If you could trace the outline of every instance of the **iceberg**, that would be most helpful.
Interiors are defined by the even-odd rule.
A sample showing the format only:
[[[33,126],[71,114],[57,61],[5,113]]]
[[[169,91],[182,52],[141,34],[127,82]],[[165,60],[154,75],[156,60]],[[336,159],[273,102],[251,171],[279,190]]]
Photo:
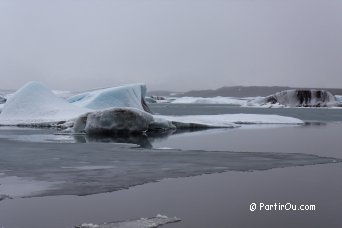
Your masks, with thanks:
[[[270,104],[276,104],[281,105],[287,107],[328,107],[335,106],[337,102],[334,96],[328,91],[324,90],[311,89],[309,90],[288,90],[282,91],[272,95],[266,97],[262,99],[254,100],[258,103],[261,103],[261,105]]]
[[[68,102],[84,108],[95,110],[100,110],[117,107],[117,108],[128,107],[136,108],[147,112],[151,112],[144,99],[146,92],[146,86],[143,84],[132,84],[118,87],[102,89],[86,92],[67,98]]]
[[[164,215],[160,215],[158,214],[157,216],[150,218],[142,218],[137,220],[133,220],[117,222],[107,223],[99,225],[90,223],[85,223],[78,226],[75,227],[77,228],[154,228],[159,227],[163,225],[171,223],[179,222],[182,220],[176,217],[170,218]]]
[[[42,84],[37,82],[29,82],[8,98],[2,109],[0,116],[0,124],[5,125],[14,125],[56,122],[69,120],[90,111],[87,109],[75,106],[62,99],[57,97],[52,91]]]

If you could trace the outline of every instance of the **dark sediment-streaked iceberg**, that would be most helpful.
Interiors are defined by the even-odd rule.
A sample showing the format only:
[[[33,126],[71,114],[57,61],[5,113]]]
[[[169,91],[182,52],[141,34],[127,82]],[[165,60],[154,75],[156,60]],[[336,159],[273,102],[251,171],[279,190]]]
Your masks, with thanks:
[[[335,106],[337,102],[334,96],[330,92],[325,90],[310,89],[308,90],[288,90],[282,91],[277,93],[258,100],[258,103],[265,104],[277,104],[282,105],[288,107],[326,107]]]

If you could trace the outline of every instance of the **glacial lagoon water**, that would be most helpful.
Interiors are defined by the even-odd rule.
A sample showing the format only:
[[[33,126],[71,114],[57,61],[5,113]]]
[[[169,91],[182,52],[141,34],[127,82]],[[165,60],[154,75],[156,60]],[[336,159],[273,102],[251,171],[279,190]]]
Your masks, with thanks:
[[[164,214],[181,218],[181,222],[165,225],[169,227],[341,227],[342,197],[342,187],[341,180],[342,166],[339,162],[342,157],[340,137],[342,130],[342,109],[270,109],[227,107],[220,105],[187,105],[186,109],[181,105],[170,105],[159,104],[151,106],[155,113],[184,115],[189,114],[255,113],[287,115],[303,119],[308,123],[302,126],[284,125],[249,125],[234,129],[217,129],[188,132],[168,132],[163,135],[152,135],[116,138],[93,138],[60,134],[53,129],[0,128],[1,157],[0,162],[0,191],[4,197],[12,194],[13,199],[0,200],[0,225],[9,228],[36,228],[45,227],[60,228],[73,227],[84,222],[99,223],[136,219]],[[288,211],[262,211],[250,212],[249,205],[254,202],[273,203],[316,204],[317,210],[300,212]]]

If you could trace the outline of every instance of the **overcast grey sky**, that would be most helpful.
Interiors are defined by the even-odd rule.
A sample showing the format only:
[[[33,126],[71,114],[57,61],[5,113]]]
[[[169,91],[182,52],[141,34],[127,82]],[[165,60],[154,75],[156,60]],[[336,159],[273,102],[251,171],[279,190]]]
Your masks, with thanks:
[[[218,88],[222,86],[247,85],[276,85],[310,87],[342,87],[342,0],[336,0],[54,0],[0,0],[0,87],[14,89],[31,80],[41,81],[55,89],[78,90],[138,82],[145,82],[150,90],[166,89],[179,91],[193,89]]]

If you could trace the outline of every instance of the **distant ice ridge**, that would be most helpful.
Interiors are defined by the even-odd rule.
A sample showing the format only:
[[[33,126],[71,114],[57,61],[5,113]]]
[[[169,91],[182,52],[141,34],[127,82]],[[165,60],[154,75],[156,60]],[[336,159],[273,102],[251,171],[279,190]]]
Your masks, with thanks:
[[[166,216],[162,215],[157,215],[156,217],[148,218],[143,218],[136,220],[125,221],[119,222],[107,223],[100,225],[88,223],[85,223],[75,227],[78,228],[155,228],[170,223],[180,222],[182,220],[176,217],[170,218]]]
[[[101,110],[109,108],[117,107],[121,108],[126,107],[132,107],[149,112],[150,111],[144,100],[146,92],[146,86],[143,84],[132,84],[118,87],[102,89],[83,93],[68,98],[69,102],[81,107],[88,108],[94,110]]]
[[[232,105],[245,106],[250,99],[248,98],[242,98],[226,97],[222,97],[218,96],[220,97],[211,97],[207,98],[201,97],[184,97],[176,98],[170,101],[171,103],[180,104],[223,104]]]
[[[162,103],[185,104],[217,104],[247,107],[279,108],[283,107],[342,107],[342,96],[338,95],[333,96],[330,92],[325,90],[310,89],[298,90],[290,90],[282,91],[266,97],[246,97],[242,98],[234,97],[168,97],[148,97],[150,103]]]

